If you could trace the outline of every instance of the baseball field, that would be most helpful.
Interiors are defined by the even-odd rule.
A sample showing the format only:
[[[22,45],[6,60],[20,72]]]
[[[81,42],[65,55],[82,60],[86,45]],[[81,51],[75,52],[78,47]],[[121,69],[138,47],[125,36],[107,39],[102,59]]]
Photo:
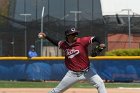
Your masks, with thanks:
[[[41,82],[33,81],[0,81],[0,93],[46,93],[58,84],[60,82],[54,81],[56,82],[52,81],[51,82],[49,81]],[[112,82],[114,83],[105,83],[107,90],[108,93],[140,93],[140,83],[122,83],[114,82],[116,83]],[[86,82],[79,82],[74,85],[69,89],[64,92],[65,93],[97,93],[96,87],[92,86]]]

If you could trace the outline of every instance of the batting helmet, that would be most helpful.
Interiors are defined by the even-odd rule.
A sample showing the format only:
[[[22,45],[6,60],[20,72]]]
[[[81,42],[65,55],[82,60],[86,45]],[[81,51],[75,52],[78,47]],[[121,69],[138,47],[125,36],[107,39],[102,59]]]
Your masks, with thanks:
[[[65,31],[65,33],[66,36],[73,34],[78,34],[80,32],[78,31],[74,28],[72,28]]]

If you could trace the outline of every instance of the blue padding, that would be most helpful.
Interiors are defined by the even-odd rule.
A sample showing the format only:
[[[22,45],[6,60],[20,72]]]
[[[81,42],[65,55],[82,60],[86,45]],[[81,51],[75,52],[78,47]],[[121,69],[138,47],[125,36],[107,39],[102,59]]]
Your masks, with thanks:
[[[26,79],[31,80],[50,80],[51,79],[51,75],[52,73],[50,64],[45,63],[47,62],[41,61],[37,61],[35,62],[29,62],[31,63],[27,64],[26,71]]]
[[[52,80],[61,80],[64,76],[68,70],[67,70],[65,66],[61,61],[58,61],[54,63],[53,61],[52,68]]]
[[[26,62],[20,61],[22,62],[18,61],[15,61],[9,60],[7,61],[0,61],[0,80],[12,80],[23,79],[24,77],[24,69],[25,65],[24,67],[25,63]]]
[[[63,60],[0,60],[0,80],[61,80],[64,76],[68,70],[65,66]],[[96,69],[97,73],[101,76],[101,78],[105,80],[120,81],[125,81],[140,80],[140,60],[91,60],[91,67],[92,69]]]
[[[119,81],[129,81],[136,80],[140,80],[140,61],[138,60],[101,60],[99,61],[100,60],[93,62],[99,75],[104,79],[106,80]]]

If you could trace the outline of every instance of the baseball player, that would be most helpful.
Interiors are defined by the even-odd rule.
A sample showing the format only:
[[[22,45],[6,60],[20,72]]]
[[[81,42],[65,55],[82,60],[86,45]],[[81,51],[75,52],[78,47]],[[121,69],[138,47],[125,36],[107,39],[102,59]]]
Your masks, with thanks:
[[[72,28],[65,31],[66,40],[62,41],[58,41],[54,39],[53,38],[48,36],[49,35],[41,32],[38,34],[39,38],[43,39],[47,39],[55,45],[64,50],[65,52],[65,64],[68,69],[69,69],[65,76],[64,77],[58,85],[49,92],[50,93],[61,93],[65,91],[67,89],[71,87],[71,85],[72,85],[78,81],[82,80],[86,80],[97,88],[98,92],[99,93],[107,93],[105,87],[103,80],[100,77],[96,72],[95,70],[91,69],[89,60],[88,55],[88,47],[91,43],[95,42],[99,43],[99,47],[102,48],[106,47],[105,46],[96,36],[92,36],[82,37],[81,38],[77,37],[79,32],[79,31],[74,28]]]

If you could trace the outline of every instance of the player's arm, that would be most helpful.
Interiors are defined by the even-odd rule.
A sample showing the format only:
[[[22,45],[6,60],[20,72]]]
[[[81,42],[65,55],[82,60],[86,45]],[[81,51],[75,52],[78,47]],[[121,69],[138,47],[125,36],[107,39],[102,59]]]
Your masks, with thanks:
[[[95,36],[94,36],[92,40],[92,42],[97,42],[99,44],[103,43],[99,37]]]
[[[39,38],[42,39],[47,39],[48,40],[55,45],[58,46],[59,41],[53,38],[48,36],[46,33],[40,32],[38,35]]]

